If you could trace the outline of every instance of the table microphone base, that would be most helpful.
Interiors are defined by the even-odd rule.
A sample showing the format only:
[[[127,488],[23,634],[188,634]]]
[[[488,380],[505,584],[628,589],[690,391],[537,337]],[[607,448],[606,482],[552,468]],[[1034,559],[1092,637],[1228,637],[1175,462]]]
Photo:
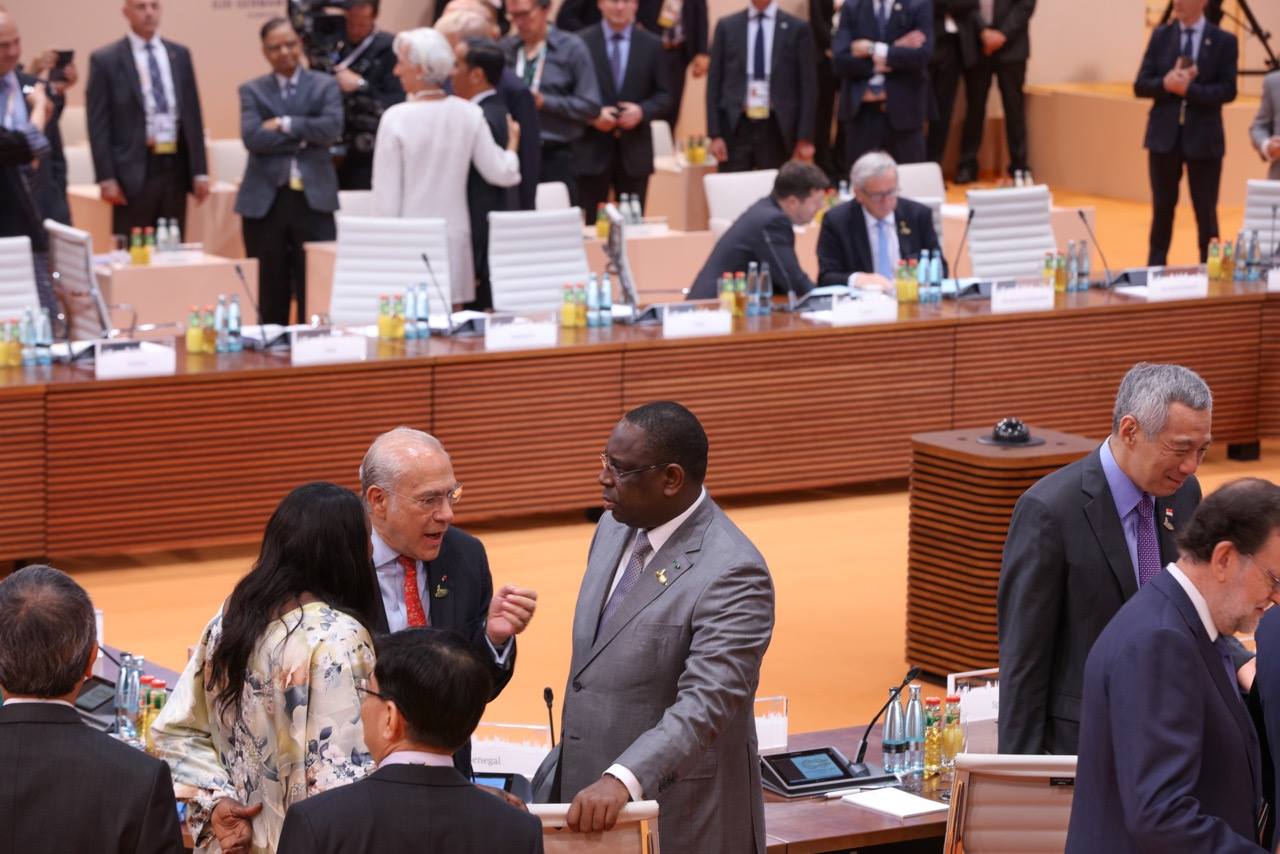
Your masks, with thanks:
[[[886,771],[882,766],[874,763],[855,763],[850,765],[852,781],[856,786],[873,785],[879,783],[888,783],[897,782],[897,775]]]

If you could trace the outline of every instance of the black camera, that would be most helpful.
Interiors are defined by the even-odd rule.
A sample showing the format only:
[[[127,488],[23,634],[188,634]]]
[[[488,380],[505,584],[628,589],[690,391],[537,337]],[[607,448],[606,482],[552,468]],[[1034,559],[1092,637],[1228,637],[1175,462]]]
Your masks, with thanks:
[[[336,63],[341,43],[345,36],[346,21],[343,14],[330,11],[335,8],[345,8],[346,0],[289,0],[289,18],[302,43],[308,66],[313,70],[325,73],[331,73]]]

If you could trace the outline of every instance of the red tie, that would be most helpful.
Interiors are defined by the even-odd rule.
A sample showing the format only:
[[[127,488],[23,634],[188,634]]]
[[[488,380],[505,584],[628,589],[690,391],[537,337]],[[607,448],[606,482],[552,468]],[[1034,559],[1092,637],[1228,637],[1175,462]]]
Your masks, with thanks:
[[[404,571],[404,597],[405,601],[408,627],[422,627],[427,626],[429,622],[418,591],[417,580],[417,567],[414,559],[401,555],[397,559]]]

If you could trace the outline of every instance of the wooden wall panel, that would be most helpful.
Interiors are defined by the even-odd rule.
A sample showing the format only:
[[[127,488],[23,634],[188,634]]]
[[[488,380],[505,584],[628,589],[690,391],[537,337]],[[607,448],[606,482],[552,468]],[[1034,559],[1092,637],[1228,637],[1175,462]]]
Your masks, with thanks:
[[[1008,415],[1052,429],[1100,439],[1108,433],[1115,393],[1123,374],[1138,361],[1180,363],[1202,374],[1214,394],[1213,433],[1216,442],[1249,442],[1258,439],[1258,397],[1260,328],[1258,300],[1218,300],[1174,305],[1137,305],[1122,311],[1059,312],[961,324],[957,332],[954,424],[957,428],[988,425]]]
[[[45,553],[45,434],[46,428],[44,386],[33,385],[0,388],[0,523],[0,560],[42,557]]]
[[[1258,402],[1259,433],[1263,436],[1280,436],[1280,295],[1269,295],[1263,305],[1261,327],[1261,339],[1259,357],[1259,383]]]
[[[400,424],[429,428],[432,375],[429,362],[401,362],[278,371],[247,371],[131,382],[85,383],[50,386],[48,401],[48,553],[65,556],[257,539],[276,504],[293,487],[315,479],[358,487],[358,465],[370,441],[380,432]]]
[[[599,455],[621,413],[621,352],[617,350],[548,352],[544,355],[490,356],[483,359],[437,364],[435,371],[434,431],[452,455],[457,478],[465,485],[464,497],[456,512],[459,522],[595,507],[600,504]]]
[[[711,439],[708,484],[717,494],[758,493],[905,477],[909,466],[911,432],[950,427],[954,326],[917,325],[908,327],[844,329],[821,335],[708,340],[627,351],[624,356],[625,409],[653,400],[672,399],[688,405],[701,420]]]

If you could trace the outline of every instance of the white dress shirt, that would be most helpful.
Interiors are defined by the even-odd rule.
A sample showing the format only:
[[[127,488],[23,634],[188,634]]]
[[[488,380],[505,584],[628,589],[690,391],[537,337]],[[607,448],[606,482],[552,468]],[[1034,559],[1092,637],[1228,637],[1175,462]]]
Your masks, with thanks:
[[[884,220],[886,229],[890,269],[887,275],[892,282],[900,259],[900,248],[896,225],[896,217],[893,211]],[[878,220],[863,207],[862,210],[871,252],[871,270],[865,272],[878,272],[875,267],[878,260]],[[850,274],[848,285],[854,287],[854,279],[859,273]]]
[[[1,705],[6,706],[24,704],[37,704],[62,705],[74,709],[74,705],[66,701],[53,699],[31,698],[14,698],[6,698]]]
[[[281,98],[285,105],[286,110],[294,108],[293,99],[297,97],[302,67],[299,65],[291,77],[286,78],[278,74],[272,74],[278,87]],[[290,160],[290,182],[301,182],[301,174],[296,155]],[[291,115],[281,115],[281,131],[287,135],[292,136]],[[289,96],[288,89],[291,85],[293,89],[293,96]],[[306,148],[305,140],[300,143],[300,147]]]
[[[1216,642],[1220,633],[1213,620],[1207,601],[1195,585],[1176,564],[1171,562],[1166,568],[1191,601],[1202,622],[1211,642]]]
[[[707,498],[707,493],[704,486],[699,496],[685,511],[667,522],[645,532],[652,550],[642,562],[642,571],[649,566],[656,555],[670,538]],[[605,770],[604,774],[615,777],[627,788],[632,800],[637,801],[644,799],[643,788],[634,773],[623,765],[615,763]],[[627,566],[630,561],[634,547],[635,535],[632,535],[623,553],[609,589],[609,597],[620,582]]]
[[[407,609],[404,598],[405,573],[398,560],[400,555],[383,540],[376,531],[371,531],[371,540],[373,551],[372,557],[380,594],[388,624],[388,632],[396,632],[408,627]],[[430,601],[427,589],[428,575],[422,561],[415,561],[417,590],[425,612],[429,615]],[[513,644],[510,638],[505,642],[501,651],[496,649],[486,635],[486,643],[493,655],[495,663],[506,668]]]
[[[416,765],[438,767],[454,767],[452,755],[420,751],[401,750],[392,752],[386,756],[377,764],[378,769],[393,765]]]
[[[496,89],[490,88],[473,95],[469,100],[469,102],[478,106],[489,97],[496,94]]]
[[[18,79],[16,71],[11,71],[6,75],[0,76],[0,126],[10,130],[21,130],[27,126],[28,120],[28,114],[21,84]]]
[[[149,141],[155,139],[154,127],[156,114],[155,95],[156,82],[151,80],[149,59],[146,47],[149,43],[131,31],[127,34],[142,89],[147,125],[147,137]],[[168,55],[158,34],[150,40],[159,72],[167,105],[165,114],[173,116],[173,126],[177,128],[177,104],[176,93]]]
[[[1202,15],[1198,20],[1189,27],[1185,27],[1179,24],[1178,29],[1178,50],[1180,56],[1182,51],[1182,46],[1185,40],[1184,31],[1189,28],[1192,32],[1192,44],[1191,57],[1197,61],[1206,26],[1206,18]]]
[[[765,17],[763,22],[764,32],[764,63],[766,80],[770,77],[772,65],[772,47],[778,12],[777,0],[773,0],[764,10],[759,10],[753,6],[748,7],[748,24],[746,66],[746,75],[749,83],[752,79],[752,71],[754,63],[754,49],[757,28],[762,25],[756,18],[762,13]]]

